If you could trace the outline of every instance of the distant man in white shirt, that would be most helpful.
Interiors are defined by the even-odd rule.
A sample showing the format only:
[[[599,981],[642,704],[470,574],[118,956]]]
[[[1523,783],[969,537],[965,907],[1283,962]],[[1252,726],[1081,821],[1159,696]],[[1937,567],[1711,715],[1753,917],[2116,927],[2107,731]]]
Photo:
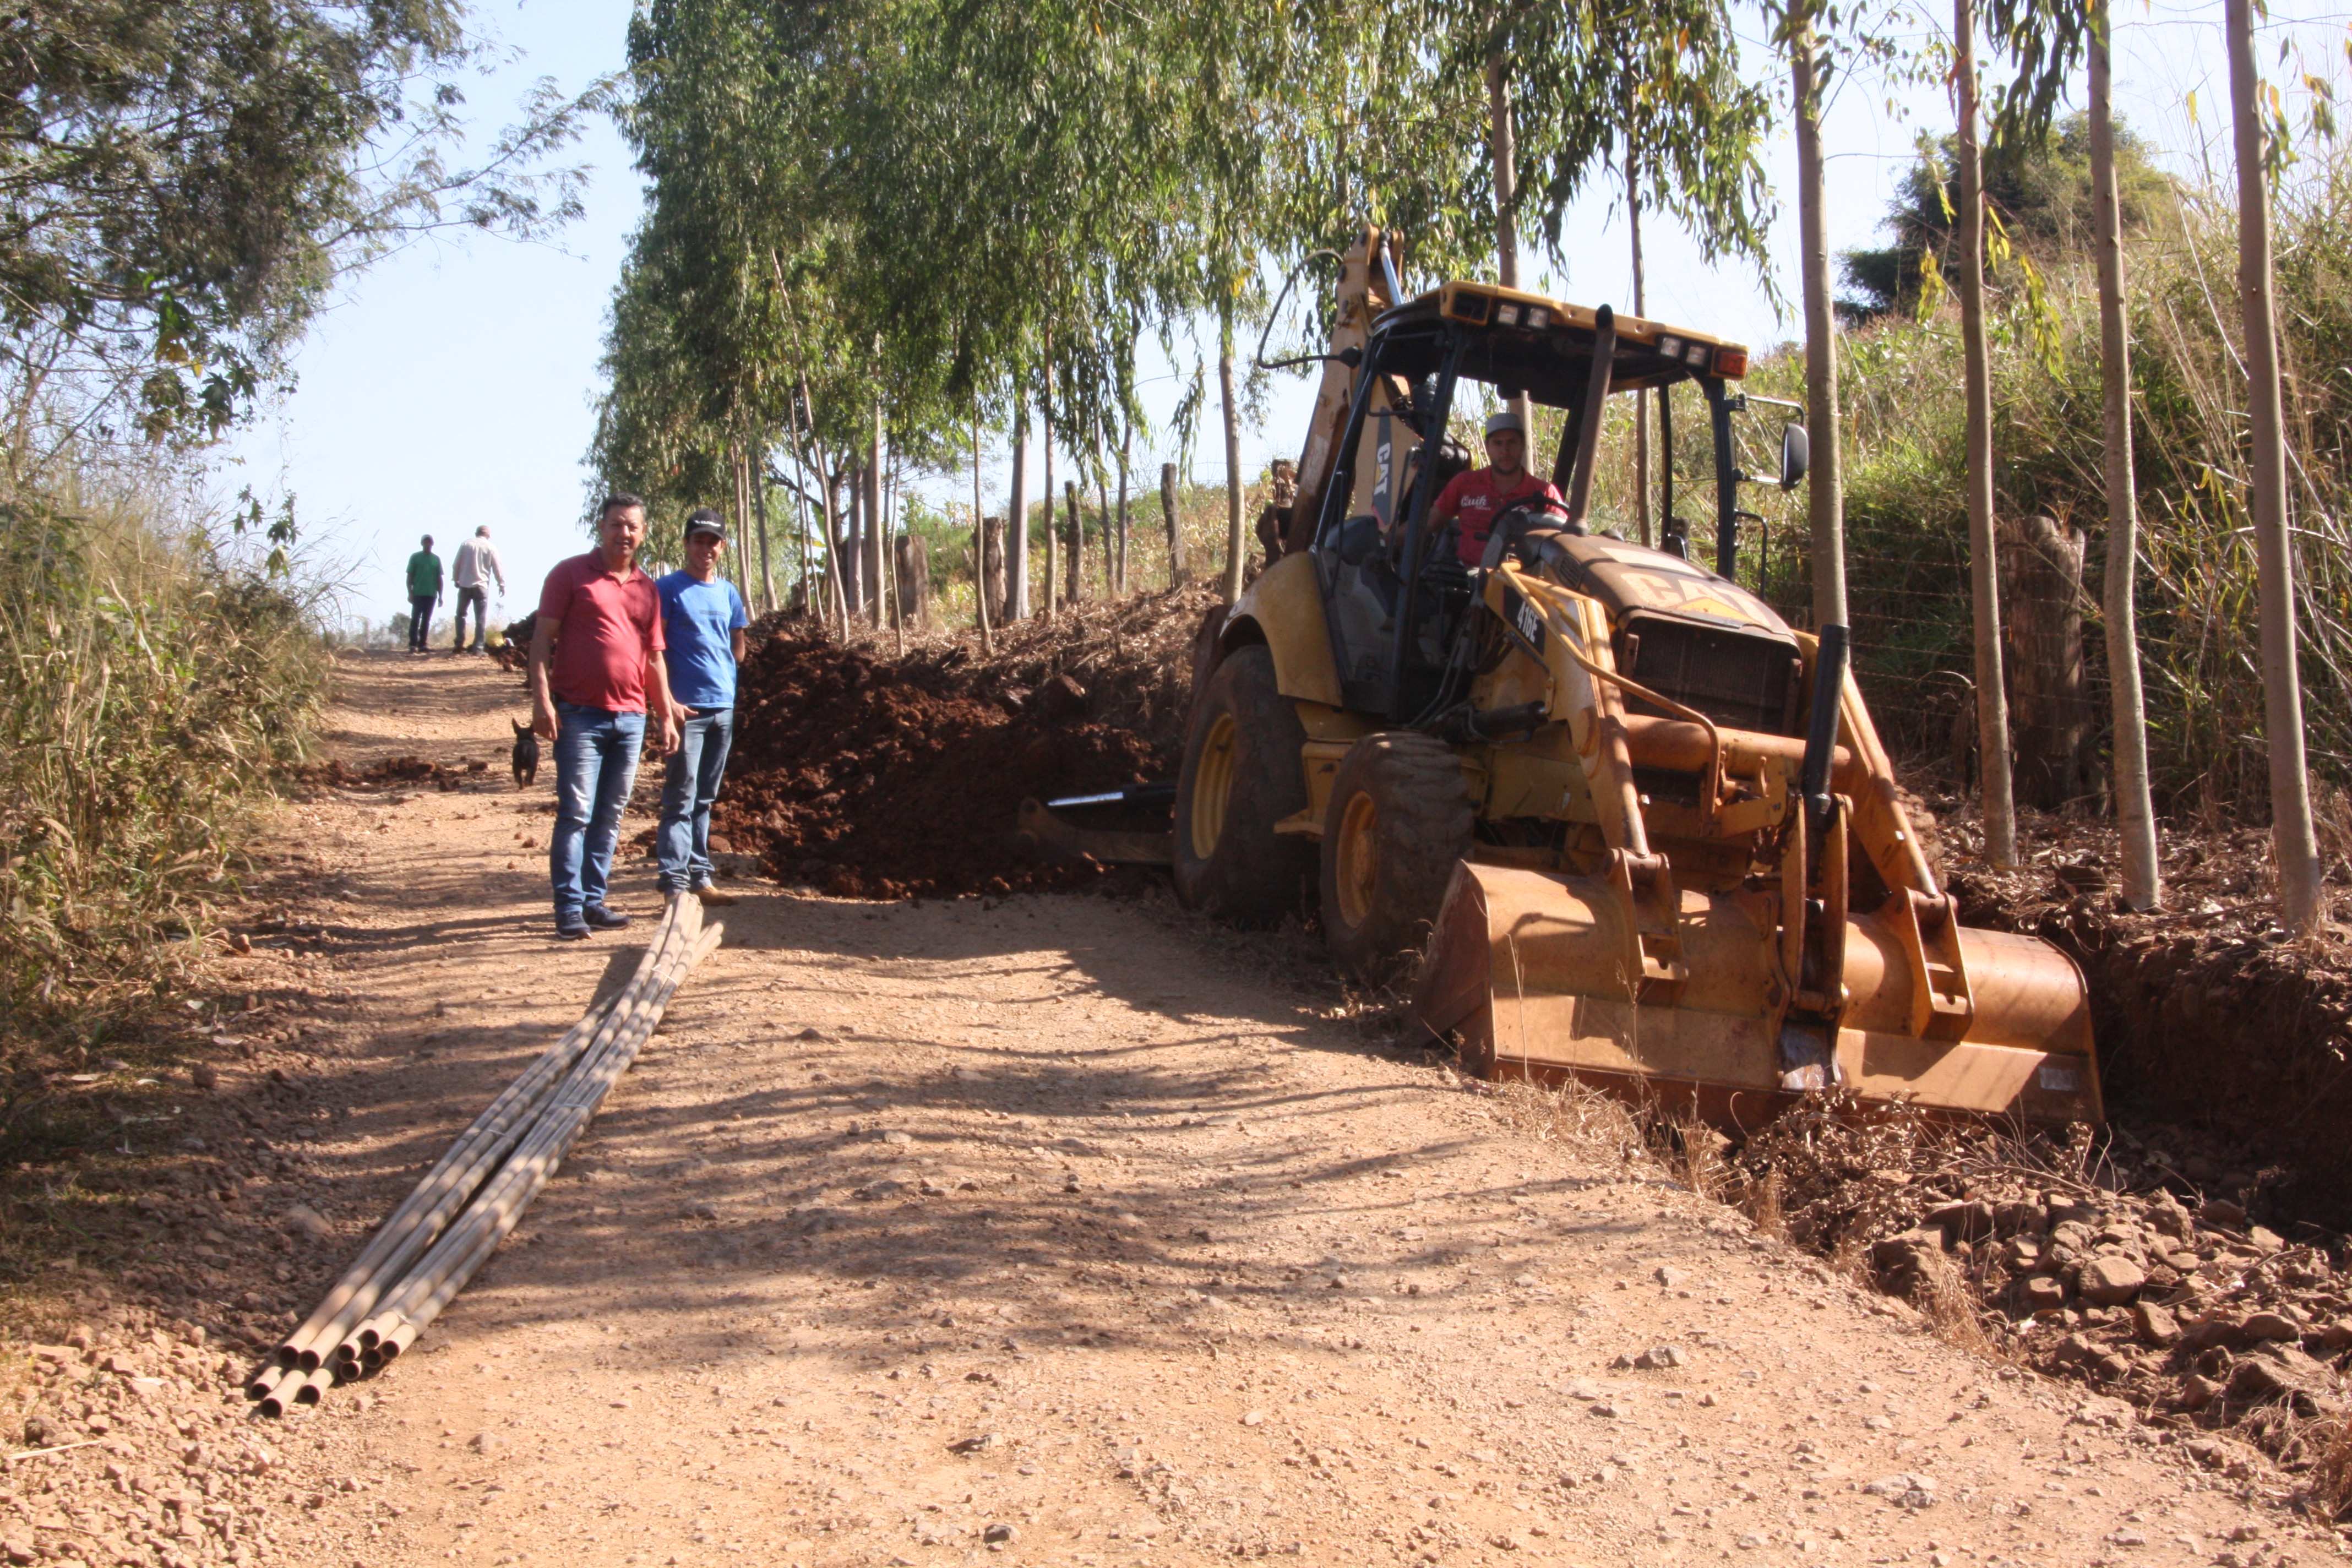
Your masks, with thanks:
[[[471,652],[486,653],[487,583],[495,579],[501,595],[505,590],[502,569],[488,538],[489,531],[485,524],[478,528],[476,535],[461,543],[455,552],[452,563],[452,581],[456,590],[456,635],[452,652],[466,652],[465,627],[467,611],[469,602],[474,610],[475,634]]]

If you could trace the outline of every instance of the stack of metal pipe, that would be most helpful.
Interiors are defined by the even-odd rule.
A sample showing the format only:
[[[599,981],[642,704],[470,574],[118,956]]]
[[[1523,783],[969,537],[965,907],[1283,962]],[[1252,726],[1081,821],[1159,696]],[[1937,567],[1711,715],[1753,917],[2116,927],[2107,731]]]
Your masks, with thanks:
[[[509,1234],[656,1027],[671,995],[697,961],[717,945],[724,927],[703,924],[700,900],[682,897],[670,901],[654,939],[625,988],[591,1009],[488,1107],[379,1229],[310,1317],[250,1380],[246,1391],[266,1415],[281,1415],[290,1405],[316,1404],[329,1386],[375,1373],[408,1348]]]

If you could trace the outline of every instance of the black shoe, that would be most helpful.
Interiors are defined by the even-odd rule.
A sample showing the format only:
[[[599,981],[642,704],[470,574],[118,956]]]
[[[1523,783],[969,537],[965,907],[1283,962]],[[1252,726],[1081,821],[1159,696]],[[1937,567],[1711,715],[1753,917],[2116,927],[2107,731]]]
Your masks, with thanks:
[[[591,905],[583,910],[582,917],[589,927],[604,930],[615,930],[626,927],[632,923],[632,916],[614,911],[601,905]]]
[[[577,914],[567,918],[559,916],[555,927],[555,935],[558,940],[566,941],[584,940],[592,934],[589,925]]]

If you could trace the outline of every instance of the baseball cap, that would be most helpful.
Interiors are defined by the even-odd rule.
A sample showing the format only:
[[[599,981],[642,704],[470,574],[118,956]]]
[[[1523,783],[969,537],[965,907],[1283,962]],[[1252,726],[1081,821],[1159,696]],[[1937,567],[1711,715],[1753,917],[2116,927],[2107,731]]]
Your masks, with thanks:
[[[706,532],[723,539],[725,535],[724,521],[719,511],[705,507],[690,513],[685,526],[684,533],[687,538]]]
[[[1524,435],[1525,427],[1521,417],[1515,412],[1505,410],[1490,416],[1485,424],[1485,434],[1489,437],[1504,431],[1515,431]]]

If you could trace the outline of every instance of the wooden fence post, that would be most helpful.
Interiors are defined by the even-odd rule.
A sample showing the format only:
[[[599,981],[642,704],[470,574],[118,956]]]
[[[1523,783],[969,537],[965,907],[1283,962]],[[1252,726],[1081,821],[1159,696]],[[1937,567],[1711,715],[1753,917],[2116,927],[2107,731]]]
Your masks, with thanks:
[[[1170,462],[1161,466],[1160,489],[1168,542],[1171,587],[1181,585],[1190,575],[1177,510],[1177,471],[1175,463]]]
[[[896,577],[900,621],[907,629],[922,632],[929,630],[930,584],[927,543],[921,535],[908,531],[894,539]]]
[[[1006,568],[1005,520],[992,516],[983,520],[984,556],[979,591],[985,602],[992,625],[1004,625],[1007,618],[1005,607],[1008,583]]]
[[[2014,735],[2012,763],[2017,797],[2040,809],[2053,810],[2083,803],[2098,790],[2097,773],[2090,766],[2093,729],[2083,647],[2084,538],[2080,531],[2044,516],[2000,522],[2000,595],[2007,609],[2008,679]]]

